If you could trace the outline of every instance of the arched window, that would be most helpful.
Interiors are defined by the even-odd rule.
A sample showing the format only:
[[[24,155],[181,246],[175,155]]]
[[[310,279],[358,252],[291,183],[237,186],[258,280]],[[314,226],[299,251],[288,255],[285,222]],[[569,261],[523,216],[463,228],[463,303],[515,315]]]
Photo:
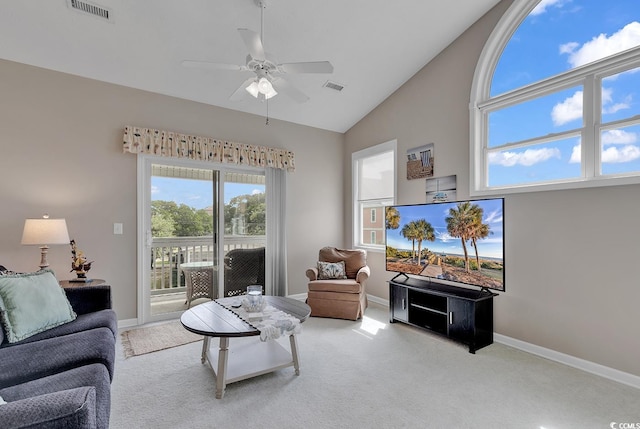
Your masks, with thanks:
[[[476,195],[636,183],[640,183],[640,4],[637,0],[529,0],[514,2],[499,22],[487,42],[477,65],[471,93],[471,194]]]

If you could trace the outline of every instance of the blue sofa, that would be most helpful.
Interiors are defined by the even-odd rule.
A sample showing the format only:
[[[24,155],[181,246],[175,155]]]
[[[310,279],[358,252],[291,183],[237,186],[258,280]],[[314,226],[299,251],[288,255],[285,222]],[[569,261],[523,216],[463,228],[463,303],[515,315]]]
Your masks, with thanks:
[[[4,325],[0,332],[0,396],[6,403],[0,405],[0,427],[5,428],[108,428],[110,412],[110,388],[114,373],[115,345],[117,330],[117,317],[112,309],[110,286],[102,285],[63,289],[67,298],[77,316],[74,320],[43,331],[17,342],[9,343]]]

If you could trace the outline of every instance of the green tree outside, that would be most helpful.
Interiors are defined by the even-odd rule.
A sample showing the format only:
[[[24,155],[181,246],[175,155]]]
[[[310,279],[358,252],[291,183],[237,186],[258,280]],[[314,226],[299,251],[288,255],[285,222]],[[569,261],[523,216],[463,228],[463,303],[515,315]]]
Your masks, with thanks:
[[[184,237],[207,236],[213,234],[213,217],[206,209],[196,209],[185,204],[178,204],[172,201],[154,200],[151,204],[152,215],[151,219],[152,237]],[[237,196],[231,199],[224,207],[224,228],[225,234],[247,235],[266,235],[266,202],[264,193],[256,193]]]

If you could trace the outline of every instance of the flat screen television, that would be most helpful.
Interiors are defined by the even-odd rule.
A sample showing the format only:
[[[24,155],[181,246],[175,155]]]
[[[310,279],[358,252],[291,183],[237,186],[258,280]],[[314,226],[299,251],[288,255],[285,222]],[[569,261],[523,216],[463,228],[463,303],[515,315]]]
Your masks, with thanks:
[[[385,226],[386,270],[414,276],[421,276],[456,285],[466,285],[505,292],[504,235],[504,198],[495,198],[428,204],[402,205],[386,206]]]

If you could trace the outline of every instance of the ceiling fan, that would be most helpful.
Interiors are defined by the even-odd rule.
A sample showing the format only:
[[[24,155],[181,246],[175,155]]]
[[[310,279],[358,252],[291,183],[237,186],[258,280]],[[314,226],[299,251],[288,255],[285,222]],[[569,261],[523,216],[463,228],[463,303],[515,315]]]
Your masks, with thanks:
[[[261,34],[245,28],[238,28],[241,37],[249,53],[246,58],[246,65],[227,64],[211,62],[186,60],[181,63],[185,67],[215,70],[228,70],[244,72],[252,72],[256,75],[245,80],[235,92],[230,96],[230,100],[237,101],[242,99],[246,91],[256,98],[263,100],[267,100],[280,93],[286,94],[295,101],[302,103],[307,101],[309,97],[281,76],[288,74],[307,73],[329,74],[333,72],[333,65],[328,61],[287,63],[278,64],[273,57],[264,51],[264,10],[266,6],[266,0],[254,0],[255,4],[261,9]]]

